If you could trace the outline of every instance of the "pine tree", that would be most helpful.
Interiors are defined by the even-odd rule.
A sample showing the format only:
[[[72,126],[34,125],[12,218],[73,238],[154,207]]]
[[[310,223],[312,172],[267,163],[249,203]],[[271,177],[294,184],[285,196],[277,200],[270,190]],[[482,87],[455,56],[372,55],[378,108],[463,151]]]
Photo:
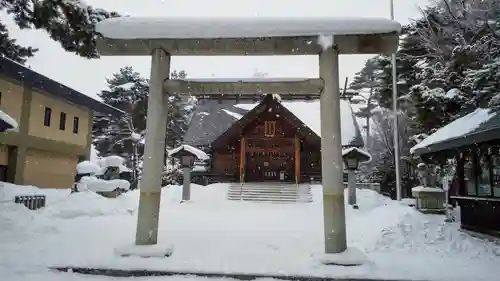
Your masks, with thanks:
[[[69,0],[63,1],[55,0],[33,1],[5,0],[0,0],[0,11],[6,11],[8,15],[12,16],[18,27],[22,29],[40,29],[44,30],[49,34],[50,38],[60,43],[63,48],[69,52],[73,52],[80,56],[88,58],[99,58],[96,48],[96,42],[97,34],[95,31],[95,24],[107,18],[120,16],[116,13],[94,8],[78,0]],[[18,62],[22,63],[33,54],[36,50],[29,47],[19,46],[9,38],[5,26],[0,21],[0,56],[6,57]]]
[[[479,107],[486,107],[492,98],[498,94],[500,87],[500,57],[493,60],[493,61],[484,65],[478,70],[469,70],[463,84],[467,89],[471,91],[472,96],[471,98],[473,103],[474,103]]]
[[[108,89],[101,91],[98,95],[105,102],[126,112],[126,116],[120,120],[108,118],[107,116],[95,117],[93,134],[95,146],[101,156],[106,156],[112,154],[119,155],[123,157],[134,166],[140,169],[143,156],[143,141],[146,133],[147,99],[149,92],[149,81],[143,77],[131,67],[124,67],[107,80],[108,85]],[[166,132],[165,152],[164,157],[166,162],[168,158],[167,151],[182,144],[182,139],[187,127],[192,107],[191,98],[175,93],[170,95],[168,105],[168,112]],[[184,79],[187,74],[183,71],[173,71],[171,74],[172,79]],[[164,176],[169,178],[176,170],[168,169],[169,174]]]
[[[359,97],[351,100],[352,103],[361,103],[365,105],[359,109],[361,110],[355,114],[359,117],[365,118],[366,122],[365,130],[366,130],[365,146],[370,148],[370,141],[371,143],[370,134],[370,120],[373,115],[372,110],[377,106],[375,98],[375,94],[377,91],[377,87],[378,85],[376,71],[377,69],[376,58],[373,58],[366,61],[364,66],[360,72],[356,73],[354,78],[349,87],[354,90],[360,91]]]
[[[32,57],[37,50],[31,47],[24,47],[17,44],[15,39],[10,39],[8,31],[6,26],[0,22],[0,56],[6,57],[10,59],[19,63],[24,64],[27,58]]]
[[[93,134],[94,144],[100,155],[119,155],[123,157],[136,169],[135,174],[139,165],[138,161],[143,153],[143,146],[141,142],[145,133],[146,121],[146,111],[147,97],[149,88],[148,81],[142,77],[130,67],[124,67],[114,74],[111,79],[107,79],[108,89],[102,91],[98,95],[103,101],[126,112],[126,115],[122,119],[111,118],[104,116],[95,117]]]
[[[190,106],[190,99],[186,95],[182,95],[178,93],[172,93],[169,98],[169,104],[167,132],[167,147],[174,148],[182,144],[182,140],[185,132],[187,129],[188,122],[187,118],[192,110],[192,106]],[[178,72],[174,70],[171,74],[171,79],[185,79],[187,75],[183,70]]]

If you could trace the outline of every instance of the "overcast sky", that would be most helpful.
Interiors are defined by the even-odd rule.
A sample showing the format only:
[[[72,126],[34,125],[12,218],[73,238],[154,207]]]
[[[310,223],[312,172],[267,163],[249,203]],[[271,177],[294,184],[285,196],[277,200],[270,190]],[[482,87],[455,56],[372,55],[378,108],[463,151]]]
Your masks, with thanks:
[[[103,0],[85,0],[92,6],[116,11],[123,15],[140,16],[186,16],[190,17],[205,16],[223,17],[228,16],[293,16],[386,17],[390,17],[389,0],[223,0]],[[150,61],[148,57],[104,57],[98,60],[87,60],[66,52],[43,31],[19,30],[10,18],[0,11],[2,22],[6,23],[13,38],[17,39],[20,44],[29,45],[40,49],[28,63],[32,68],[44,75],[93,97],[107,85],[105,79],[123,67],[129,65],[146,77],[149,77]],[[318,77],[317,56],[289,57],[172,57],[172,69],[185,70],[190,78],[203,78],[210,77],[233,78],[251,77],[255,71],[266,73],[271,77]],[[420,13],[418,8],[429,3],[429,0],[395,0],[395,18],[402,24],[408,23],[410,18],[418,17]],[[341,81],[359,71],[369,56],[363,55],[353,55],[340,57],[340,77]]]

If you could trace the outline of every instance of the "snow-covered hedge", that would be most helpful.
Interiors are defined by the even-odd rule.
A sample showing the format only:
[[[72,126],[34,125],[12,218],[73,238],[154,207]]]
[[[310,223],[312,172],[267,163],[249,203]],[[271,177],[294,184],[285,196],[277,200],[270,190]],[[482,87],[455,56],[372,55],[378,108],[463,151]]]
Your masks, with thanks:
[[[110,192],[118,190],[122,191],[126,191],[130,189],[130,184],[128,181],[120,179],[106,180],[100,179],[94,176],[83,176],[77,184],[76,187],[79,192],[88,190],[99,193],[100,192]]]

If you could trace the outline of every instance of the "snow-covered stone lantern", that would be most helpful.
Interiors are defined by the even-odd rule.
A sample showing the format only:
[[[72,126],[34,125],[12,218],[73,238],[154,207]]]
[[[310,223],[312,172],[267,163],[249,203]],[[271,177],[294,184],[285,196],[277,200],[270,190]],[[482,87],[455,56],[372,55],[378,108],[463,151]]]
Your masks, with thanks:
[[[356,184],[355,171],[358,169],[359,163],[370,161],[371,157],[369,153],[365,151],[355,147],[351,147],[343,150],[342,153],[345,169],[347,169],[348,175],[348,204],[353,206],[356,210],[358,207],[356,204]]]
[[[176,158],[180,160],[183,171],[183,180],[182,201],[189,201],[190,199],[191,170],[193,166],[196,159],[203,160],[208,160],[209,158],[207,154],[199,149],[196,148],[189,145],[182,145],[174,149],[169,152],[169,156]]]

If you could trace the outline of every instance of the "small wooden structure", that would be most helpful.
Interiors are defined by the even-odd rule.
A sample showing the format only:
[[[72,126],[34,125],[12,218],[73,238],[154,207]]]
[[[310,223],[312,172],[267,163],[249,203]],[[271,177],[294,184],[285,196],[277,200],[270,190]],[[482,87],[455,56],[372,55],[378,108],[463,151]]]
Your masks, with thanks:
[[[491,112],[487,109],[477,109],[477,110],[441,128],[412,149],[412,153],[419,155],[428,163],[435,163],[444,166],[448,163],[453,163],[455,171],[449,192],[449,199],[458,203],[461,208],[461,226],[465,229],[500,236],[500,115]]]

